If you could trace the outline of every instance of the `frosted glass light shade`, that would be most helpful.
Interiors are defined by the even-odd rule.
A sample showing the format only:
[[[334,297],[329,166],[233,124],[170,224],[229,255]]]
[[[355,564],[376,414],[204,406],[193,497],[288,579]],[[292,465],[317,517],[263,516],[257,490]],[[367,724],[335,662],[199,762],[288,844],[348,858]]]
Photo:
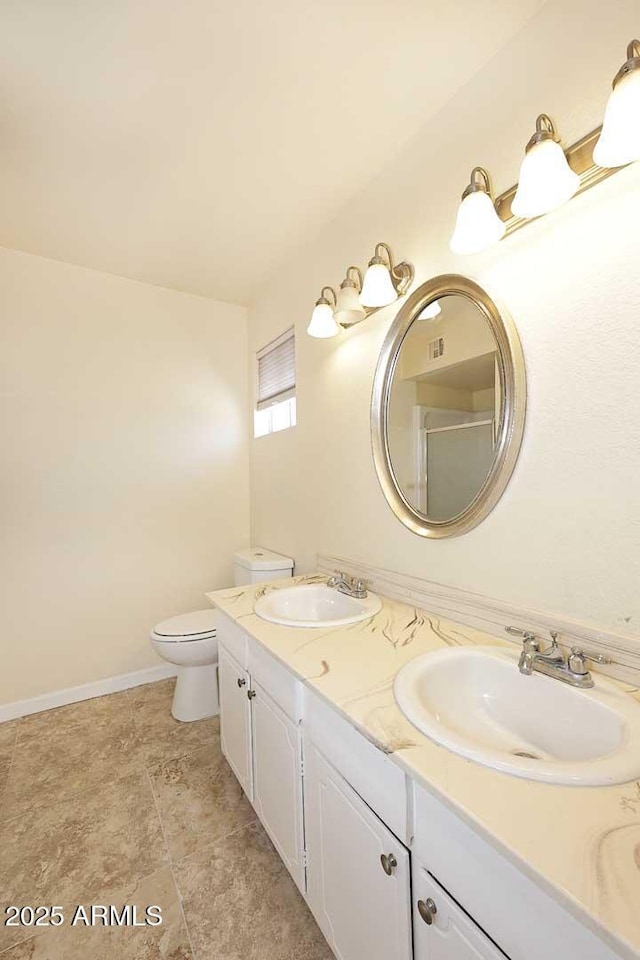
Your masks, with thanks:
[[[336,308],[334,314],[335,320],[346,326],[351,325],[360,321],[366,316],[366,311],[360,301],[357,288],[352,283],[341,287],[338,294]]]
[[[608,101],[601,135],[594,149],[593,157],[596,164],[604,168],[612,168],[619,167],[640,159],[640,69],[636,69],[619,79]]]
[[[307,332],[310,336],[321,339],[333,337],[340,332],[340,328],[334,318],[333,309],[330,304],[325,302],[316,304],[309,324],[307,328]]]
[[[534,145],[527,152],[522,163],[517,191],[512,204],[512,213],[519,217],[530,218],[542,215],[560,206],[576,193],[580,184],[579,176],[570,168],[561,145],[554,140],[548,139]]]
[[[450,241],[450,247],[453,252],[459,254],[473,254],[489,248],[494,245],[503,237],[506,227],[505,223],[499,217],[489,194],[481,190],[476,190],[464,197],[459,206],[454,232]]]
[[[384,263],[376,262],[369,265],[364,278],[362,290],[359,299],[362,305],[375,308],[382,307],[392,303],[397,299],[398,295],[393,285],[388,267]]]

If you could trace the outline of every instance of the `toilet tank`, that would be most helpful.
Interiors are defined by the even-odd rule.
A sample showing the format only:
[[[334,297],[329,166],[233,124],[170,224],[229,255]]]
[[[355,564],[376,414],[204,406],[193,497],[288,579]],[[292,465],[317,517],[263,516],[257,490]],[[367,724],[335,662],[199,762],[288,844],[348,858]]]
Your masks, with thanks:
[[[238,586],[291,577],[293,573],[294,561],[290,558],[259,547],[252,547],[237,551],[234,555],[234,584]]]

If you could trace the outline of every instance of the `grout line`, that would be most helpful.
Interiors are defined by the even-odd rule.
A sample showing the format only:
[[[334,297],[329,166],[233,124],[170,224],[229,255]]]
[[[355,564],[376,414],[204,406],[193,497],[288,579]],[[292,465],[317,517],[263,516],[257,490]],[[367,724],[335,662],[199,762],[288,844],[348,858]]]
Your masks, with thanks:
[[[159,803],[151,776],[145,764],[145,773],[149,784],[165,847],[169,860],[169,868],[171,875],[179,906],[180,911],[191,953],[192,960],[197,960],[193,944],[189,927],[187,921],[181,894],[180,893],[173,867],[173,860],[162,817]]]
[[[125,693],[125,698],[128,705],[129,712],[135,728],[135,712],[134,707],[130,693],[130,687],[121,692]]]
[[[179,906],[191,953],[192,960],[197,960],[197,959],[185,913],[181,894],[178,887],[176,878],[172,866],[170,870]]]
[[[8,947],[0,950],[0,957],[8,956],[10,952],[13,952],[16,948],[21,947],[30,942],[36,940],[39,935],[37,934],[33,934],[23,940],[20,940],[15,942]]]
[[[158,819],[163,840],[168,857],[169,866],[173,866],[173,860],[162,818],[158,800],[149,770],[145,768],[144,772],[151,791],[154,806]]]
[[[13,747],[5,780],[5,789],[8,787],[11,774],[17,753],[18,745],[18,737],[21,723],[23,718],[19,718],[16,727],[16,731],[14,737]]]

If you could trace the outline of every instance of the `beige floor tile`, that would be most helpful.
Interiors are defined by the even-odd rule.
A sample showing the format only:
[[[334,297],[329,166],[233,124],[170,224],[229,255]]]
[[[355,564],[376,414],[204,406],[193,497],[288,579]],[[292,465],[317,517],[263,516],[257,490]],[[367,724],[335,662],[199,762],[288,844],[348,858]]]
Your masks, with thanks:
[[[216,741],[219,735],[219,717],[188,723],[176,721],[171,715],[171,705],[175,681],[170,679],[131,689],[128,694],[134,717],[139,740],[147,763],[152,766],[165,761],[188,755],[201,747]]]
[[[151,768],[150,773],[166,838],[172,858],[177,860],[221,838],[256,819],[255,813],[221,752],[218,737],[214,742],[187,756],[172,760]]]
[[[24,718],[19,726],[13,763],[6,787],[0,817],[5,819],[55,801],[68,798],[87,790],[97,789],[133,771],[141,756],[129,700],[126,693],[119,693],[70,705]]]
[[[301,896],[260,825],[255,823],[173,865],[195,954],[205,960],[332,960],[333,956]]]
[[[57,904],[75,898],[76,902],[88,902],[101,891],[118,888],[151,874],[169,861],[147,774],[142,772],[96,791],[82,794],[0,823],[0,913],[9,904]],[[19,939],[11,928],[0,927],[0,950]]]
[[[2,960],[113,960],[191,960],[192,956],[177,894],[170,869],[162,868],[150,876],[112,892],[105,891],[90,901],[95,904],[113,905],[120,909],[125,905],[136,906],[138,923],[144,919],[146,906],[157,905],[162,908],[162,924],[154,926],[85,926],[80,923],[71,927],[76,904],[72,902],[62,904],[65,918],[64,925],[29,931],[33,935],[0,954]],[[81,901],[87,912],[90,902],[85,899]]]

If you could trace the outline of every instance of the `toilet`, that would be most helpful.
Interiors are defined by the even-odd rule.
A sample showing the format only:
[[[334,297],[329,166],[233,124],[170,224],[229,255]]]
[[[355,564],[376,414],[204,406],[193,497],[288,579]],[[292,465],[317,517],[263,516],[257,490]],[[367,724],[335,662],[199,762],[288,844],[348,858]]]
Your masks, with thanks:
[[[152,646],[159,657],[179,667],[177,677],[171,712],[176,720],[189,722],[219,714],[218,683],[217,612],[212,607],[175,616],[156,624],[150,635]],[[234,585],[238,586],[292,577],[294,561],[288,557],[260,548],[246,548],[234,553]]]

